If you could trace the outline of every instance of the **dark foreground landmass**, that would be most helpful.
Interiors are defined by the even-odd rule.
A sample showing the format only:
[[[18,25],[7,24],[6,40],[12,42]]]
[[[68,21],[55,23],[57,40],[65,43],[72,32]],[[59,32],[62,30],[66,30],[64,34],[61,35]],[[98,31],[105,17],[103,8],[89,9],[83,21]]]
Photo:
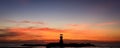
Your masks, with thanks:
[[[40,46],[53,47],[87,47],[94,46],[92,47],[96,46],[94,44],[86,43],[76,44],[76,43],[64,44],[54,43],[50,43],[48,44],[24,44],[21,46]]]

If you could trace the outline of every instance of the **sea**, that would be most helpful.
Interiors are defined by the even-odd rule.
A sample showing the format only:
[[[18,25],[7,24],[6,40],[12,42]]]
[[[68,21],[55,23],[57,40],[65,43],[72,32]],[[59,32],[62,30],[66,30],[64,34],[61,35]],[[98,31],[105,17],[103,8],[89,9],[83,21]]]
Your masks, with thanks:
[[[50,47],[53,48],[120,48],[120,47]],[[47,48],[43,46],[44,47],[38,47],[40,46],[36,47],[32,47],[35,48]]]
[[[20,46],[23,44],[13,43],[15,44],[7,43],[0,43],[0,48],[46,48],[46,46]],[[111,45],[107,44],[100,44],[103,46],[90,47],[49,47],[52,48],[120,48],[120,44],[109,44]]]

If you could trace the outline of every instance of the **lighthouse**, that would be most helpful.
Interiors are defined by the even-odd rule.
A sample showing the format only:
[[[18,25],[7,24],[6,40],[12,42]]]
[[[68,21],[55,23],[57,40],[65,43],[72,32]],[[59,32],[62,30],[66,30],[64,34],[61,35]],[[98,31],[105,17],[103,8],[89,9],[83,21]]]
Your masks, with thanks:
[[[60,34],[60,42],[59,40],[60,45],[63,45],[63,34]]]

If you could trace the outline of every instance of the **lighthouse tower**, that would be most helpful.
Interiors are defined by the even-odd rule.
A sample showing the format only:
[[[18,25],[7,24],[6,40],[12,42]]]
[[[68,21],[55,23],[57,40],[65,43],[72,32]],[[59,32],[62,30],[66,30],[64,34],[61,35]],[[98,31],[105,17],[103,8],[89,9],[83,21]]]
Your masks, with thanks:
[[[63,45],[63,34],[60,34],[60,42],[59,40],[60,45]]]

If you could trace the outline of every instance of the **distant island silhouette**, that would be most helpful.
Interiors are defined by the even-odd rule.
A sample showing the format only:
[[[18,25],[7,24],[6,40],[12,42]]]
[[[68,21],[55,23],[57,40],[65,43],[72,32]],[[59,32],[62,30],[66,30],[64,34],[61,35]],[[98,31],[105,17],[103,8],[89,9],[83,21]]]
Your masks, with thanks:
[[[65,44],[63,41],[63,34],[60,34],[60,39],[58,43],[54,43],[42,44],[24,44],[21,46],[46,46],[47,48],[54,47],[83,47],[96,46],[94,44],[88,43],[83,43],[77,44],[79,43],[73,43]]]

